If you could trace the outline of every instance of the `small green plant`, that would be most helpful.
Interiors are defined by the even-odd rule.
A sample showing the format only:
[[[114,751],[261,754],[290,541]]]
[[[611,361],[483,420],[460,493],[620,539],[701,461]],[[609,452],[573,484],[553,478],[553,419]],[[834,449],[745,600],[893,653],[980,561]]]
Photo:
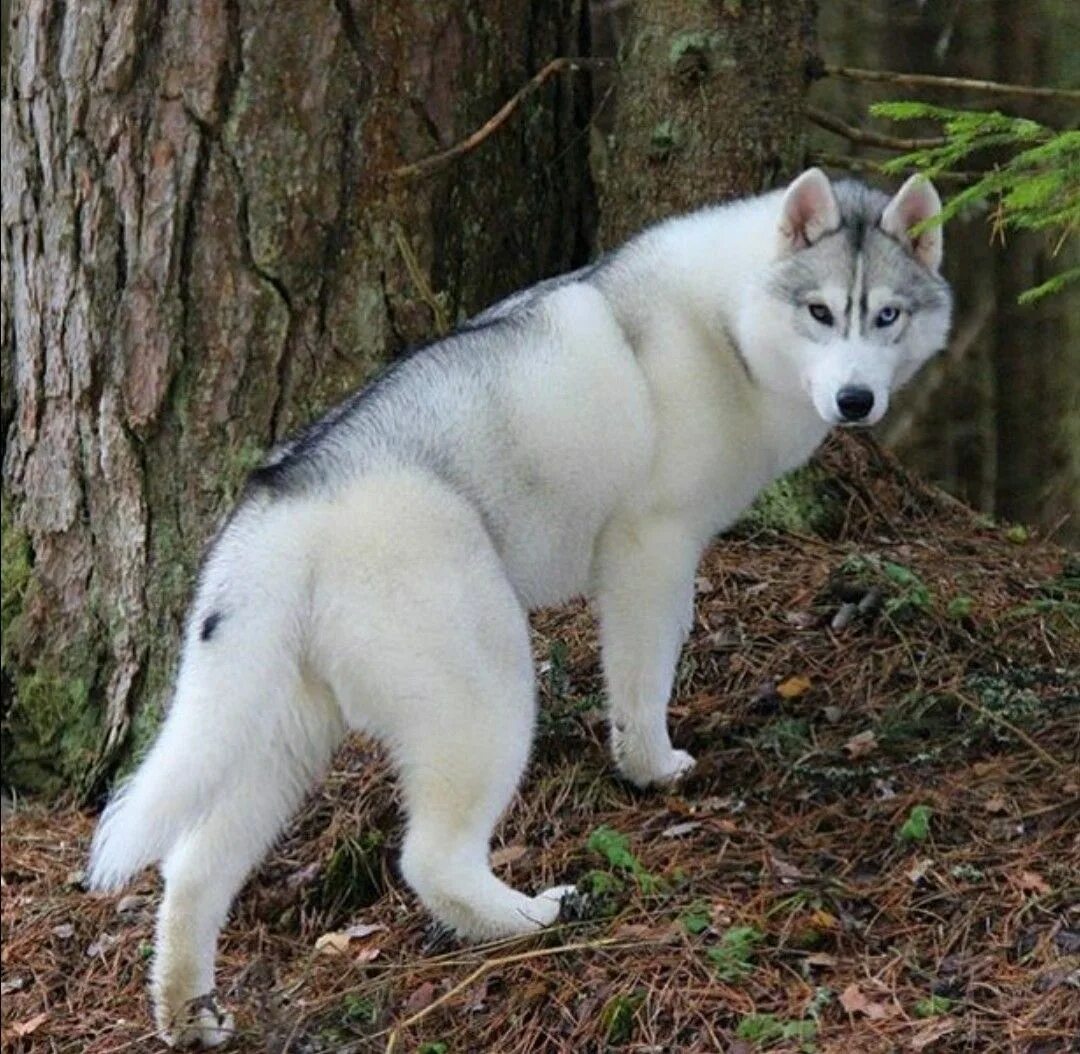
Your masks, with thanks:
[[[914,101],[890,101],[872,105],[871,114],[896,121],[931,120],[942,126],[941,140],[883,163],[884,172],[897,175],[913,168],[930,178],[955,170],[973,156],[992,149],[999,158],[1004,155],[990,170],[974,173],[968,185],[948,201],[939,216],[927,223],[944,223],[968,207],[988,207],[994,233],[1003,236],[1009,230],[1046,231],[1055,253],[1080,229],[1080,130],[1059,131],[1035,121],[996,112],[957,110]],[[1020,295],[1020,303],[1029,303],[1059,291],[1080,278],[1080,266],[1073,266]]]
[[[382,889],[382,866],[381,861],[384,836],[380,830],[371,830],[358,837],[344,836],[336,843],[319,880],[313,887],[311,893],[313,903],[332,918],[344,917],[352,912],[369,906],[380,897]]]
[[[566,642],[560,639],[556,639],[551,642],[549,653],[548,684],[550,696],[553,700],[561,700],[566,693],[569,683],[569,677],[567,669],[569,650]]]
[[[379,1017],[378,1007],[370,999],[354,994],[348,994],[341,1004],[341,1017],[343,1022],[351,1024],[374,1025]]]
[[[628,994],[618,994],[608,1001],[601,1012],[601,1019],[608,1044],[615,1046],[625,1044],[632,1037],[635,1014],[645,1001],[645,993],[636,990]]]
[[[817,1034],[817,1023],[812,1020],[782,1020],[771,1014],[751,1014],[743,1017],[736,1030],[737,1037],[762,1047],[769,1047],[785,1041],[794,1040],[800,1041],[803,1051],[814,1050],[813,1041]]]
[[[697,901],[692,904],[680,915],[679,920],[686,932],[692,935],[701,934],[711,926],[711,916],[708,905],[703,902]]]
[[[608,826],[602,825],[594,830],[588,839],[587,848],[605,859],[608,864],[614,871],[626,874],[632,877],[642,892],[647,894],[659,891],[662,886],[662,880],[648,871],[631,851],[628,837]]]
[[[969,596],[956,596],[950,600],[947,606],[946,613],[949,618],[959,621],[968,618],[971,614],[974,608],[974,600]]]
[[[430,1041],[421,1045],[418,1049],[418,1054],[446,1054],[449,1050],[449,1044],[444,1041]]]
[[[901,841],[920,843],[929,838],[932,809],[925,805],[916,805],[911,810],[907,818],[899,830],[898,835]]]
[[[891,583],[899,588],[899,592],[885,600],[884,610],[887,614],[895,617],[917,612],[925,612],[932,607],[932,597],[929,589],[918,575],[903,565],[888,561],[882,561],[881,568],[885,576]]]
[[[805,1012],[809,1018],[816,1022],[819,1021],[823,1011],[832,1003],[835,997],[834,991],[829,986],[817,986],[814,990],[814,994],[812,999]]]
[[[770,750],[781,758],[801,755],[806,751],[810,740],[810,723],[804,718],[782,717],[762,727],[754,738],[757,745],[764,750]]]
[[[984,880],[985,876],[984,872],[980,869],[970,864],[962,863],[953,866],[950,870],[950,875],[958,880],[968,882],[980,882]]]
[[[717,945],[708,949],[706,955],[716,966],[719,978],[724,981],[731,982],[742,980],[752,972],[754,951],[765,935],[752,926],[735,926],[725,931]]]
[[[953,1001],[945,996],[932,995],[915,1003],[913,1010],[916,1017],[924,1019],[942,1015],[948,1012],[953,1005]]]
[[[1030,539],[1030,532],[1026,526],[1017,524],[1009,527],[1005,532],[1005,536],[1006,540],[1015,545],[1025,545]]]

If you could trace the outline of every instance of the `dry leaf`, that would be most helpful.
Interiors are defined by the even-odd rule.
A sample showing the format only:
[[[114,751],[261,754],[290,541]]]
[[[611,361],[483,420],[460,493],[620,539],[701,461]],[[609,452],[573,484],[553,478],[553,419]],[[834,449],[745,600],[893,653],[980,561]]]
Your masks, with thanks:
[[[923,880],[932,867],[934,862],[932,858],[923,858],[918,860],[910,869],[905,872],[906,877],[914,884],[917,884]]]
[[[1052,892],[1052,888],[1042,876],[1033,871],[1021,871],[1017,879],[1017,885],[1022,891],[1029,892],[1033,892],[1039,895],[1047,895]]]
[[[862,992],[856,984],[851,984],[841,993],[840,1002],[843,1008],[850,1014],[860,1013],[872,1020],[881,1020],[894,1015],[896,1011],[890,1004],[869,999]]]
[[[816,909],[810,916],[809,921],[810,925],[819,930],[831,931],[839,927],[839,920],[829,912],[823,909]]]
[[[840,996],[840,1005],[850,1014],[863,1011],[868,1003],[868,1001],[856,984],[851,984],[844,989]]]
[[[790,881],[796,881],[804,877],[798,867],[783,859],[773,855],[771,859],[772,867],[777,876],[783,880]]]
[[[852,737],[845,743],[844,748],[854,760],[874,752],[878,745],[874,732],[869,729]]]
[[[986,800],[983,804],[984,811],[993,814],[999,814],[1007,811],[1008,806],[1004,797],[1000,795],[994,795]]]
[[[498,849],[491,853],[490,862],[493,869],[499,868],[515,862],[523,857],[528,851],[526,846],[522,845],[510,845]]]
[[[86,956],[92,958],[105,954],[114,948],[119,942],[119,937],[115,935],[106,933],[102,933],[86,950]]]
[[[18,1022],[13,1025],[13,1033],[18,1037],[24,1037],[33,1033],[47,1020],[49,1016],[47,1012],[42,1012],[24,1022]]]
[[[405,1009],[406,1014],[411,1015],[423,1010],[433,1002],[438,994],[436,986],[433,982],[426,981],[413,991],[406,1002]]]
[[[913,1051],[921,1051],[944,1036],[949,1034],[955,1030],[960,1022],[954,1017],[940,1017],[928,1024],[912,1037],[908,1044]]]
[[[345,932],[328,932],[320,936],[315,943],[315,952],[322,954],[343,954],[348,950],[349,938]]]
[[[315,943],[315,952],[322,954],[346,954],[351,940],[361,940],[368,937],[377,932],[384,931],[388,928],[382,924],[368,924],[358,923],[344,930],[325,933],[318,938]],[[378,953],[377,947],[370,955],[367,950],[358,953],[357,957],[362,961],[371,961]]]
[[[807,693],[811,687],[811,683],[810,679],[804,676],[794,676],[787,679],[777,686],[776,691],[783,699],[796,699]]]

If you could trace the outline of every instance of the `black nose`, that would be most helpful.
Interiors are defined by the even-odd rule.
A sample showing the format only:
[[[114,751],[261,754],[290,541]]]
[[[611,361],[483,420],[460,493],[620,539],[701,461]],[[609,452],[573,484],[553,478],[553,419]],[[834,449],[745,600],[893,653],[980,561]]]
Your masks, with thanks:
[[[870,388],[850,386],[841,389],[837,396],[837,403],[841,416],[848,421],[858,421],[864,419],[870,412],[874,403],[874,397]]]

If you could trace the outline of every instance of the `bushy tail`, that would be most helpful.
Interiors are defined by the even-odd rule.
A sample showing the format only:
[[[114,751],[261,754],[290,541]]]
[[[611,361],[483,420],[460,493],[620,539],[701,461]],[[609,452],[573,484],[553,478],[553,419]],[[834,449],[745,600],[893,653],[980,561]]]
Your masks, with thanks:
[[[187,835],[209,822],[239,796],[245,808],[287,814],[330,756],[342,736],[341,714],[333,700],[313,700],[302,686],[296,649],[295,615],[302,605],[307,580],[303,562],[282,553],[283,539],[264,529],[256,508],[250,517],[236,516],[209,557],[184,648],[173,703],[156,742],[131,779],[119,789],[102,816],[90,849],[89,882],[94,888],[110,890],[122,886],[145,866],[165,860]],[[263,787],[253,800],[244,788]]]
[[[94,888],[111,891],[124,886],[139,870],[162,859],[180,837],[202,819],[229,770],[228,743],[207,729],[195,727],[202,708],[178,696],[154,746],[131,779],[116,792],[102,816],[92,842],[88,882]]]

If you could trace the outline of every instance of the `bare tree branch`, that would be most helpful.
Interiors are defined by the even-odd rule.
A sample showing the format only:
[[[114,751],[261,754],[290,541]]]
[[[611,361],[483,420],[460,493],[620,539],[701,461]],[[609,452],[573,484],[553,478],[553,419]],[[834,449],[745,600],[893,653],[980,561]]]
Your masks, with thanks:
[[[462,140],[447,149],[418,161],[404,165],[390,171],[387,175],[396,179],[408,179],[426,175],[474,149],[504,124],[525,99],[556,74],[565,71],[592,70],[609,66],[609,60],[561,57],[549,62],[525,84],[490,118],[478,129]]]
[[[975,91],[993,94],[1072,100],[1080,101],[1080,90],[1049,87],[1021,85],[958,77],[896,72],[892,71],[864,69],[826,64],[823,69],[823,75],[856,81],[881,82],[917,87],[925,87]]]
[[[913,138],[896,137],[850,125],[835,115],[814,106],[807,106],[805,110],[807,117],[816,125],[845,138],[854,143],[902,152],[912,151],[944,146],[948,141],[945,137]]]
[[[885,174],[880,162],[870,158],[816,151],[810,153],[808,159],[811,163],[831,168],[836,168],[858,173]],[[966,185],[976,182],[986,174],[975,171],[943,171],[935,174],[934,181],[940,183],[953,183]]]

